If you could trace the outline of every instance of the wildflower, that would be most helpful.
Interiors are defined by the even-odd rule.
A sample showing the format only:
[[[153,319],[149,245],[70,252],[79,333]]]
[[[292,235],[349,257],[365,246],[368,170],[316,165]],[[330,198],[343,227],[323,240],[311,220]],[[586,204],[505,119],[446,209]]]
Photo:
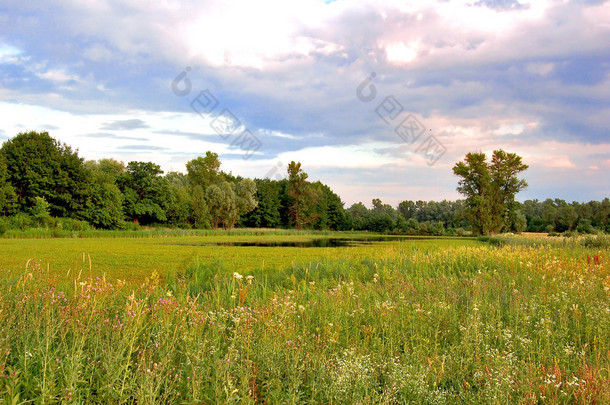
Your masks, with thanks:
[[[299,305],[299,307],[298,307],[300,312],[303,313],[305,311],[305,307],[303,305]]]
[[[243,276],[237,272],[234,272],[233,277],[234,275],[234,278],[238,280],[242,280],[243,278]]]
[[[250,275],[249,274],[246,278],[248,282],[248,284],[251,284],[254,278],[254,276]]]

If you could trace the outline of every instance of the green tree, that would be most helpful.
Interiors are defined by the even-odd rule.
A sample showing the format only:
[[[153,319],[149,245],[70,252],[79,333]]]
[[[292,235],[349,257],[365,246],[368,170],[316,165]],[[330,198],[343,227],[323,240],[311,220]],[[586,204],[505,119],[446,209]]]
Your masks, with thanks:
[[[245,179],[233,185],[237,212],[231,223],[230,227],[232,228],[240,216],[248,213],[255,209],[258,203],[255,197],[257,191],[255,182],[250,179]]]
[[[17,197],[13,187],[9,180],[6,164],[4,158],[2,154],[0,154],[0,214],[4,216],[13,214],[17,207]]]
[[[209,209],[212,228],[216,229],[221,226],[227,229],[232,218],[236,217],[237,213],[235,194],[231,186],[228,182],[223,182],[217,185],[211,185],[206,190],[206,201]]]
[[[158,165],[151,162],[145,162],[131,161],[128,165],[125,171],[118,179],[118,184],[124,196],[124,213],[130,220],[139,222],[140,224],[161,223],[167,220],[166,212],[168,189],[167,180],[160,176],[163,172]]]
[[[288,166],[288,186],[287,193],[291,199],[291,203],[289,209],[289,214],[292,224],[298,229],[302,228],[304,220],[303,219],[304,212],[303,212],[306,205],[307,187],[307,182],[306,180],[308,176],[301,168],[301,163],[296,163],[293,160]]]
[[[172,226],[183,228],[189,228],[192,223],[192,189],[188,184],[188,179],[184,174],[176,172],[170,172],[165,175],[165,179],[168,187],[168,194],[166,198],[166,209],[167,223]]]
[[[36,197],[43,197],[49,204],[51,214],[55,216],[83,218],[89,191],[90,182],[83,164],[83,160],[68,146],[50,137],[47,132],[33,132],[21,133],[4,143],[0,151],[5,161],[9,180],[14,188],[19,206],[23,212],[27,212],[36,202]]]
[[[44,224],[51,218],[50,211],[50,204],[46,201],[44,197],[34,197],[34,204],[30,210],[31,215],[37,220],[40,225]]]
[[[367,225],[367,220],[369,213],[368,208],[361,202],[354,204],[347,209],[347,214],[353,230],[365,230]]]
[[[256,192],[256,186],[254,182],[248,178],[237,183],[232,184],[225,181],[217,185],[213,185],[207,188],[206,193],[206,201],[209,209],[212,227],[215,229],[221,226],[226,229],[233,228],[240,215],[245,214],[255,208],[257,203],[254,197]]]
[[[563,200],[555,200],[558,204],[558,219],[557,224],[560,231],[569,231],[573,230],[575,226],[578,219],[578,213],[574,207]]]
[[[412,201],[403,201],[398,204],[398,209],[399,213],[403,216],[405,220],[408,220],[415,217],[416,211],[415,203]]]
[[[220,169],[221,162],[219,161],[218,154],[208,151],[207,150],[205,157],[198,157],[186,163],[187,173],[189,181],[192,186],[201,186],[204,190],[211,185],[215,184],[222,180]]]
[[[123,163],[110,159],[103,159],[98,161],[86,161],[85,166],[91,180],[89,196],[85,210],[84,219],[97,228],[108,229],[115,229],[121,227],[124,222],[123,203],[123,195],[117,184],[117,179],[125,170]]]
[[[280,182],[268,179],[255,179],[256,191],[255,198],[257,202],[255,209],[241,217],[243,226],[254,227],[275,228],[281,226],[281,221],[280,210],[281,206],[280,195]]]
[[[461,177],[457,190],[465,196],[472,228],[475,234],[486,234],[500,232],[506,225],[511,206],[517,193],[527,187],[527,183],[516,176],[529,167],[522,163],[521,157],[513,153],[507,153],[501,150],[497,150],[493,153],[491,163],[487,164],[485,153],[468,153],[463,161],[456,164],[453,169],[454,173]]]
[[[95,174],[98,180],[103,178],[105,182],[115,183],[121,174],[125,172],[125,166],[123,162],[120,162],[114,159],[105,158],[96,161],[92,160],[86,161],[84,164],[86,168]]]
[[[308,176],[301,168],[301,163],[295,163],[293,160],[288,166],[288,180],[286,192],[289,198],[288,214],[290,220],[290,224],[298,229],[301,229],[311,224],[317,219],[320,214],[314,210],[318,202],[320,195],[315,188],[311,186],[307,180]]]
[[[324,211],[325,224],[317,227],[319,229],[344,230],[347,226],[347,218],[343,202],[339,196],[335,193],[326,185],[318,181],[319,182],[314,183],[320,196],[318,204],[319,211]]]
[[[210,212],[206,200],[206,196],[204,191],[201,186],[196,186],[192,188],[192,211],[191,215],[193,226],[198,229],[207,229],[211,227],[210,216]]]
[[[511,210],[509,217],[509,224],[507,228],[510,232],[520,233],[526,230],[527,226],[527,220],[524,214],[519,209]]]
[[[554,200],[547,198],[542,204],[542,217],[544,221],[546,226],[544,230],[549,232],[557,230],[557,225],[559,214],[558,208]]]

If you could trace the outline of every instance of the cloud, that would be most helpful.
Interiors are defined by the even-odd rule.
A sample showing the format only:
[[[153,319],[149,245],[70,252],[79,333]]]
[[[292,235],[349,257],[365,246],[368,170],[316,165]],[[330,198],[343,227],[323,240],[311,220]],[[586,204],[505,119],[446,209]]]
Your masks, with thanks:
[[[130,140],[146,140],[146,138],[141,137],[116,135],[111,133],[91,133],[87,134],[84,134],[79,136],[91,138],[106,139]]]
[[[143,121],[139,119],[130,119],[126,120],[122,120],[104,124],[101,128],[103,130],[131,130],[149,128],[149,126]]]
[[[168,150],[168,148],[155,146],[151,145],[125,145],[123,146],[118,146],[117,149],[121,151],[163,151]]]
[[[243,0],[228,3],[221,0],[145,3],[133,0],[84,2],[75,0],[39,5],[11,0],[0,13],[0,106],[3,117],[41,105],[62,119],[44,119],[23,113],[21,122],[55,125],[54,135],[75,139],[73,133],[90,139],[79,149],[108,154],[129,152],[120,141],[106,147],[103,140],[146,140],[165,149],[155,157],[178,165],[181,154],[214,149],[236,170],[265,174],[278,160],[302,157],[321,175],[328,175],[329,182],[352,181],[357,185],[345,190],[351,194],[376,190],[394,195],[395,184],[409,185],[412,179],[394,174],[394,170],[428,169],[424,159],[415,159],[413,151],[395,132],[395,123],[387,124],[376,112],[383,100],[392,95],[406,114],[414,114],[448,149],[432,173],[443,178],[441,184],[413,186],[412,190],[432,190],[440,196],[456,194],[450,166],[468,151],[502,148],[525,152],[533,159],[541,168],[533,177],[549,172],[552,184],[564,179],[552,171],[578,172],[590,166],[605,167],[600,159],[583,166],[585,150],[592,145],[601,150],[608,148],[610,119],[610,52],[606,44],[609,33],[610,3],[600,1],[570,2],[497,0],[413,1],[386,1],[360,0],[328,2],[265,0],[255,3]],[[226,107],[262,142],[255,155],[246,162],[230,136],[224,140],[210,128],[209,120]],[[203,120],[190,107],[194,97],[207,88],[220,103],[209,119]],[[373,71],[376,96],[371,102],[360,102],[355,90]],[[191,92],[181,97],[171,92],[171,83],[187,66]],[[377,187],[374,175],[396,179]],[[570,145],[548,154],[547,145]],[[588,181],[602,183],[604,179],[588,177]],[[353,177],[341,176],[346,169]]]
[[[172,130],[163,129],[155,131],[153,133],[164,135],[176,136],[198,141],[201,140],[213,141],[218,139],[214,139],[220,137],[216,134],[207,134],[191,132],[186,132],[178,130]]]

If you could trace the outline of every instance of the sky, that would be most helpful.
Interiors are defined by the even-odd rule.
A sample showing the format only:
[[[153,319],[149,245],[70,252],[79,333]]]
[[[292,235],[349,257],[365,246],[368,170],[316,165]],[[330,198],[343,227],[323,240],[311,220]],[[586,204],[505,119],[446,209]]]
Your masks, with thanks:
[[[460,199],[452,167],[469,152],[486,152],[501,149],[520,155],[530,168],[521,175],[530,185],[517,200],[559,198],[571,201],[599,200],[610,196],[610,1],[484,0],[343,0],[331,1],[309,0],[158,0],[71,0],[36,2],[17,0],[0,1],[0,143],[24,131],[48,131],[51,136],[73,147],[85,159],[114,158],[121,161],[154,161],[166,171],[185,172],[185,163],[209,150],[219,154],[223,170],[246,178],[284,178],[289,161],[300,161],[310,180],[326,183],[349,205],[360,201],[370,206],[373,197],[393,205],[404,200]]]

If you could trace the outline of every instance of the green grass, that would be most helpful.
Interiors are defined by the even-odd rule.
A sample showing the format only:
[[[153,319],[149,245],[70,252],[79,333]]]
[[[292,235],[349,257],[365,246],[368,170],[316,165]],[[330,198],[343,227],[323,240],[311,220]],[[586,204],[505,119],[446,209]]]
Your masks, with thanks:
[[[382,243],[374,246],[324,249],[216,247],[193,247],[180,265],[154,267],[155,262],[174,259],[184,246],[166,244],[190,238],[83,239],[72,245],[73,239],[45,239],[37,252],[57,261],[73,246],[73,259],[86,270],[68,280],[58,264],[31,264],[1,273],[0,291],[0,394],[7,403],[29,400],[35,403],[411,403],[415,404],[610,403],[610,267],[605,260],[607,250],[597,250],[577,244],[566,246],[507,243],[497,246],[477,240],[441,239]],[[95,257],[121,247],[139,256],[137,277],[124,283],[109,277],[96,277],[98,267],[111,256],[93,260],[90,272],[87,256],[84,263],[78,246],[88,246]],[[306,235],[222,235],[207,236],[213,240],[310,237]],[[602,255],[601,265],[587,265],[587,255]],[[29,244],[31,240],[20,240],[14,251]],[[142,279],[145,269],[158,270]]]
[[[296,241],[328,236],[328,232],[322,233],[310,233],[295,231],[279,231],[242,230],[238,231],[203,231],[200,236],[152,236],[146,231],[145,236],[124,238],[114,237],[20,239],[0,239],[0,270],[22,270],[28,262],[36,263],[68,279],[81,272],[85,276],[105,276],[110,280],[142,281],[155,271],[163,278],[170,272],[183,269],[196,258],[203,262],[211,263],[222,261],[226,267],[242,272],[257,269],[269,270],[278,269],[294,264],[329,258],[339,258],[347,254],[364,255],[374,253],[378,246],[356,247],[347,249],[327,248],[232,247],[228,246],[192,246],[203,242],[238,241]],[[420,241],[423,245],[438,244],[473,244],[471,240],[455,238]],[[361,236],[364,234],[334,233],[335,237]]]

